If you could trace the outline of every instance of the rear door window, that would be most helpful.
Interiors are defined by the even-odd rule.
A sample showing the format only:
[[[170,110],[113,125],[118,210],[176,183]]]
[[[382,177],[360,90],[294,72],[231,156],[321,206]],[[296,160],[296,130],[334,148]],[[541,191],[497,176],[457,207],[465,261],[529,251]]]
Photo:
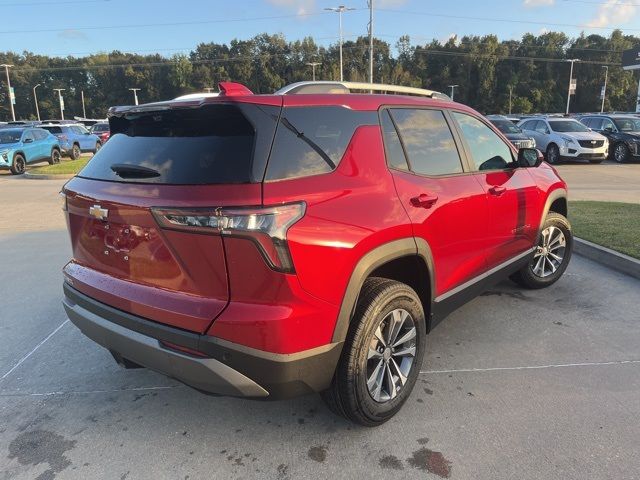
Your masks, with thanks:
[[[514,161],[511,149],[495,132],[480,120],[470,115],[458,112],[451,112],[457,122],[464,138],[469,147],[471,156],[476,170],[482,171],[486,170],[505,169]]]
[[[356,129],[363,125],[378,125],[377,111],[356,111],[345,107],[331,106],[304,106],[302,107],[285,107],[282,113],[272,151],[268,164],[265,180],[270,181],[289,179],[329,173],[338,166]]]
[[[542,134],[546,134],[548,133],[548,129],[546,123],[543,121],[537,121],[535,125],[535,131]]]
[[[391,109],[391,114],[394,120],[405,149],[411,171],[423,175],[434,176],[454,174],[463,172],[461,160],[453,136],[442,111],[426,109],[401,108],[403,109]]]
[[[176,184],[195,184],[248,183],[261,181],[272,141],[280,107],[276,107],[248,104],[215,104],[201,107],[155,111],[111,117],[110,122],[111,137],[80,173],[80,177],[121,182]],[[143,171],[143,175],[132,175],[124,172],[127,168],[130,172]]]

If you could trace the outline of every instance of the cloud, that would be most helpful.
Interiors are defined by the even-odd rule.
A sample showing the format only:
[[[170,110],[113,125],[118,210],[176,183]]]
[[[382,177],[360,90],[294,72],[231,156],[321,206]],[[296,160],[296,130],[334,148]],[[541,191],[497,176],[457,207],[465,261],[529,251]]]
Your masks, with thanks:
[[[637,4],[629,0],[607,0],[606,2],[599,6],[596,16],[591,21],[587,23],[587,26],[592,27],[607,27],[629,22],[637,14]]]
[[[551,6],[555,4],[555,0],[524,0],[523,4],[524,4],[525,7],[532,8],[548,6]]]
[[[296,10],[295,11],[297,15],[305,15],[310,13],[316,10],[316,4],[315,0],[267,0],[268,2],[275,6],[284,8],[292,10]]]
[[[88,36],[84,32],[74,29],[66,29],[60,32],[59,32],[57,36],[62,39],[69,40],[88,40]]]

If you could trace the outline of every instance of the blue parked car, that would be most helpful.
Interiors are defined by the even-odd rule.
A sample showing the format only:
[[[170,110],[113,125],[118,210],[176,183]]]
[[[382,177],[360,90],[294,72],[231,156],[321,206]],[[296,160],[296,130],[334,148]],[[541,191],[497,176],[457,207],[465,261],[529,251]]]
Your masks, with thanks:
[[[74,160],[78,159],[83,152],[90,152],[95,153],[101,148],[102,143],[99,137],[89,132],[83,125],[77,124],[68,125],[68,124],[46,124],[39,127],[47,130],[58,138],[63,153],[69,156]]]
[[[59,163],[61,158],[61,149],[57,138],[47,131],[39,128],[6,128],[0,130],[0,168],[9,168],[12,174],[23,174],[27,164],[44,161],[48,161],[50,164]]]

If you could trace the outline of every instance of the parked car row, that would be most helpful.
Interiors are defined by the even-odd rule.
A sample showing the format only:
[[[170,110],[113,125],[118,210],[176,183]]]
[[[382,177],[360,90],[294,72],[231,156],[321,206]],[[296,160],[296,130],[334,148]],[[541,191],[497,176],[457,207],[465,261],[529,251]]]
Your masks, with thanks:
[[[63,155],[69,156],[72,160],[78,159],[82,153],[87,152],[97,153],[109,136],[108,123],[106,130],[101,126],[94,134],[83,125],[75,123],[43,123],[36,126],[26,126],[22,125],[6,126],[0,129],[0,169],[9,169],[12,174],[18,175],[24,173],[28,164],[47,161],[51,164],[58,163]],[[101,123],[95,125],[106,125]]]

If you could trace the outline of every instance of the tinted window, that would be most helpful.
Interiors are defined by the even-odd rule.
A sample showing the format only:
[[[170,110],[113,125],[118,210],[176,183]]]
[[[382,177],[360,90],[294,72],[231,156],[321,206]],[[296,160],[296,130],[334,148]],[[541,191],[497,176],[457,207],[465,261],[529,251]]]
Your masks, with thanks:
[[[340,162],[357,127],[364,125],[378,125],[377,112],[369,111],[355,111],[342,107],[287,107],[282,112],[271,156],[268,163],[266,180],[277,180],[301,177],[327,173],[335,169]]]
[[[48,132],[43,130],[38,129],[33,131],[35,139],[38,140],[43,140],[47,138],[48,136]]]
[[[616,129],[612,121],[608,119],[603,119],[602,122],[601,130],[605,130],[608,129],[612,131],[615,131]]]
[[[261,110],[262,106],[246,105],[242,106],[219,104],[199,108],[150,112],[111,117],[110,122],[112,136],[81,172],[78,176],[112,181],[175,184],[245,183],[257,180],[253,174],[252,164],[255,156],[265,156],[261,161],[260,180],[264,172],[266,157],[264,145],[271,144],[273,137],[273,128],[265,127],[262,134],[257,134],[253,124],[244,113],[250,110]],[[159,175],[154,177],[134,178],[120,177],[110,168],[115,164],[123,164],[155,170]],[[278,111],[266,107],[271,118],[276,119]],[[257,138],[264,134],[268,139]]]
[[[31,131],[28,130],[23,133],[22,140],[24,142],[27,140],[34,140],[34,136],[32,131]]]
[[[502,133],[507,134],[518,134],[522,131],[514,124],[508,120],[490,120]]]
[[[391,118],[388,110],[383,110],[381,114],[381,124],[383,135],[386,153],[387,162],[390,167],[403,170],[408,170],[408,166],[402,146],[396,130]]]
[[[522,124],[521,129],[526,130],[533,130],[534,128],[535,121],[530,121],[532,120],[528,121],[527,121]]]
[[[614,118],[614,122],[620,131],[627,132],[627,131],[636,132],[640,131],[640,119],[628,118]]]
[[[577,121],[573,120],[550,120],[549,124],[552,130],[556,132],[588,132],[588,129],[584,125]]]
[[[431,175],[442,175],[458,173],[462,172],[462,164],[451,132],[442,112],[437,110],[417,109],[393,109],[391,112],[405,147],[411,170],[418,174]]]
[[[62,132],[62,128],[58,126],[44,126],[42,128],[48,131],[53,134],[61,134]]]
[[[457,112],[453,112],[453,116],[457,121],[462,131],[463,136],[469,146],[472,159],[477,170],[484,170],[503,169],[508,167],[513,161],[513,159],[510,147],[506,145],[497,134],[481,121],[469,115]]]
[[[18,130],[6,130],[4,131],[0,131],[0,144],[8,144],[15,143],[19,142],[21,138],[22,132]]]
[[[543,134],[547,134],[548,133],[548,129],[546,123],[543,121],[536,121],[535,124],[534,130],[539,133]]]

